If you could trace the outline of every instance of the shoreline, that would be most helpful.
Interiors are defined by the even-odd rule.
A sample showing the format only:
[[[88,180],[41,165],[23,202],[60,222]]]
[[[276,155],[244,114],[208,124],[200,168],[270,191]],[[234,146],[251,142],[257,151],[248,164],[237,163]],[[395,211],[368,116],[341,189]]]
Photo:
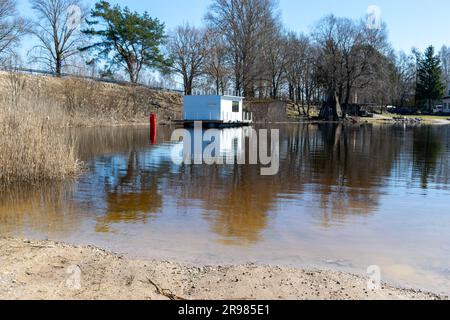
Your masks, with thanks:
[[[245,265],[215,266],[189,266],[167,261],[151,261],[131,260],[105,250],[91,246],[74,246],[51,241],[33,241],[10,238],[0,238],[0,299],[30,299],[34,300],[47,299],[88,299],[105,299],[120,300],[125,299],[148,300],[275,300],[283,299],[300,300],[430,300],[449,299],[445,296],[414,289],[405,289],[384,284],[379,292],[367,290],[367,279],[358,275],[328,270],[311,270],[249,264]]]
[[[450,124],[450,118],[446,119],[444,117],[441,119],[429,119],[425,118],[420,121],[397,121],[393,118],[385,117],[368,118],[351,118],[355,121],[348,120],[334,121],[329,120],[305,119],[292,119],[288,121],[255,121],[252,125],[263,125],[284,124],[288,125],[303,124],[341,124],[356,125],[368,123],[377,124],[392,124],[421,125],[419,124],[428,125],[446,125]],[[106,128],[137,127],[135,128],[144,127],[149,127],[149,122],[147,121],[136,120],[134,121],[113,122],[106,124],[107,123],[99,124],[94,124],[82,126],[77,125],[75,126],[69,126],[61,129],[75,129]],[[183,126],[170,120],[161,120],[157,122],[157,126]]]

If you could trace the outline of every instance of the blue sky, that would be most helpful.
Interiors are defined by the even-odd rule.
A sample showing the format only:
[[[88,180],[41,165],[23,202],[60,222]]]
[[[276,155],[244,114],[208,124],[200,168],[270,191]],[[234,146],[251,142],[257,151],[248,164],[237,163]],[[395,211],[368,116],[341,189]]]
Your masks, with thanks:
[[[450,45],[450,0],[341,0],[279,0],[283,22],[289,30],[308,32],[309,28],[318,20],[325,15],[332,13],[338,16],[344,16],[352,18],[363,18],[369,5],[376,5],[381,8],[382,18],[387,24],[391,43],[395,49],[408,51],[414,46],[422,50],[431,43],[439,49],[443,44]],[[142,11],[147,10],[152,16],[157,17],[170,29],[185,22],[200,25],[211,0],[111,0],[110,3],[117,3],[123,6],[127,6],[136,11]],[[28,0],[18,0],[20,13],[25,16],[31,16]],[[31,46],[30,39],[28,39],[22,51]],[[96,1],[86,0],[86,4],[92,4]]]

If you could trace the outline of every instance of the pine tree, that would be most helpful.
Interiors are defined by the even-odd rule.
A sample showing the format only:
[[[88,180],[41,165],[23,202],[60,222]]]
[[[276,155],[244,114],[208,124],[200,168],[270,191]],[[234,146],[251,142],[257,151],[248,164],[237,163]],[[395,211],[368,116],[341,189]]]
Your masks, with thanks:
[[[95,39],[94,43],[86,47],[80,48],[81,51],[92,51],[97,54],[98,58],[104,60],[107,64],[108,72],[114,68],[121,67],[128,73],[132,83],[137,83],[141,72],[144,67],[164,70],[169,65],[169,61],[165,59],[161,49],[165,39],[164,29],[165,25],[158,20],[151,18],[147,12],[141,14],[130,11],[128,7],[122,8],[118,5],[112,6],[108,1],[102,0],[97,3],[91,13],[92,20],[87,20],[87,24],[91,27],[82,31]]]
[[[429,46],[426,50],[422,57],[419,57],[418,62],[417,71],[416,94],[416,100],[421,106],[425,106],[430,112],[433,107],[433,104],[443,98],[445,89],[442,80],[442,74],[441,61],[439,56],[435,55],[435,51],[433,46]]]

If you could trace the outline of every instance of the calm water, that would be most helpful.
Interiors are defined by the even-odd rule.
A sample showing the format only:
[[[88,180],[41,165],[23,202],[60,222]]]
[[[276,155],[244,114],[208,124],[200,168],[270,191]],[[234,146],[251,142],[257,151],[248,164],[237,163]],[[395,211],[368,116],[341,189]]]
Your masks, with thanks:
[[[364,274],[368,266],[377,265],[381,267],[384,279],[401,285],[421,287],[450,294],[450,126],[421,127],[390,126],[280,125],[280,173],[273,177],[261,177],[259,166],[238,166],[174,165],[171,161],[170,152],[181,145],[169,141],[173,128],[159,128],[157,144],[150,144],[148,128],[84,129],[70,132],[78,147],[79,157],[89,169],[74,182],[31,187],[19,186],[0,191],[0,235],[58,240],[76,244],[92,244],[119,252],[134,258],[151,259],[169,259],[190,263],[238,263],[249,262],[336,269]],[[221,145],[225,154],[232,148],[244,148],[242,137],[244,128],[223,130]]]

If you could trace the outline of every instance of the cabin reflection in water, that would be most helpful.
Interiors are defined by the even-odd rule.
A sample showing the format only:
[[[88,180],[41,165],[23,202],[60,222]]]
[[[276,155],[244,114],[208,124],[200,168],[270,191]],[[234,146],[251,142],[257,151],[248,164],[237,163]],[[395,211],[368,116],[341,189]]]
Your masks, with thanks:
[[[245,162],[247,139],[251,138],[252,129],[248,127],[242,127],[240,128],[210,129],[209,130],[197,129],[193,129],[185,130],[189,137],[184,137],[183,141],[173,146],[172,154],[175,155],[174,159],[176,163],[194,164],[202,164],[206,163],[211,164],[223,163],[230,164],[236,164],[238,159]],[[201,137],[201,147],[197,146],[199,137]]]

